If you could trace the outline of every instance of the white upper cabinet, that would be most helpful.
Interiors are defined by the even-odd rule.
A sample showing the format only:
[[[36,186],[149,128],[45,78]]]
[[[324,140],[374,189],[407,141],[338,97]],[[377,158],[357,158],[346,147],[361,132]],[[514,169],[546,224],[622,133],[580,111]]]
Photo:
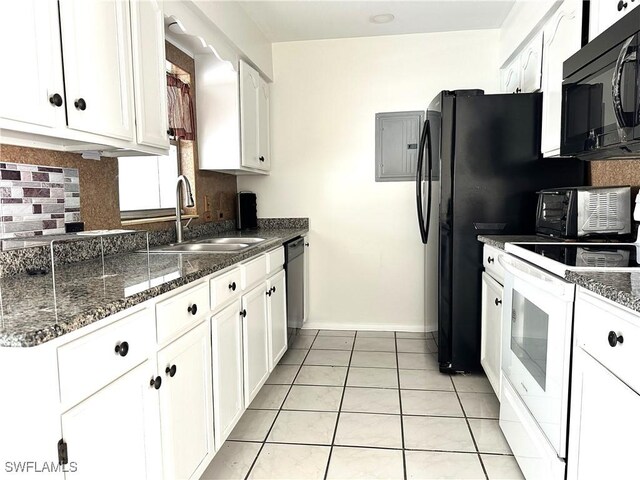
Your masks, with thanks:
[[[47,127],[65,127],[64,89],[59,34],[58,9],[56,0],[23,0],[15,2],[4,1],[0,3],[0,16],[4,19],[0,34],[0,42],[2,46],[2,60],[5,70],[0,77],[0,117],[8,120]]]
[[[131,0],[131,24],[134,90],[136,127],[136,135],[137,143],[164,149],[169,149],[167,105],[167,91],[165,62],[164,19],[161,7],[158,0]]]
[[[591,0],[589,14],[589,41],[590,41],[607,29],[631,11],[640,5],[640,1],[636,0],[624,0],[620,1],[608,0]]]
[[[235,174],[259,174],[269,172],[271,163],[269,118],[270,114],[270,96],[269,85],[253,67],[240,59],[237,73],[231,63],[220,60],[212,55],[197,55],[196,60],[196,83],[199,155],[200,169],[212,170]]]
[[[522,92],[534,92],[541,89],[542,66],[543,38],[542,32],[539,32],[527,45],[520,54],[521,88]]]
[[[129,141],[134,141],[133,85],[132,74],[129,3],[125,1],[61,0],[59,4],[67,105],[68,126],[73,129]]]
[[[168,151],[164,38],[164,20],[158,0],[25,0],[16,2],[4,1],[0,6],[0,11],[6,20],[0,32],[0,39],[5,47],[2,52],[2,61],[20,75],[3,75],[0,85],[0,126],[3,143],[71,151],[100,150],[105,155],[116,155],[128,152],[163,154]]]
[[[242,146],[241,165],[247,167],[256,168],[260,168],[259,153],[258,151],[259,135],[258,101],[259,103],[260,78],[258,72],[249,65],[240,60],[240,75],[241,141]]]
[[[519,55],[505,67],[501,71],[501,93],[520,93],[520,78],[521,72]]]
[[[559,155],[560,148],[562,97],[562,74],[563,62],[581,48],[582,15],[582,2],[578,0],[566,0],[546,24],[544,30],[544,45],[542,83],[543,99],[542,138],[541,148],[542,152],[545,156]]]
[[[264,79],[260,78],[259,81],[258,104],[258,152],[259,168],[265,170],[270,170],[270,163],[271,159],[270,150],[270,94],[269,85]]]

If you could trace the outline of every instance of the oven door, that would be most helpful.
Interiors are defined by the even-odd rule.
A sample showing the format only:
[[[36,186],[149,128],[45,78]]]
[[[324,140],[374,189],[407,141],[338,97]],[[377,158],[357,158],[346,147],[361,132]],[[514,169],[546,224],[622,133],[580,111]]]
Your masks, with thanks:
[[[505,269],[505,280],[503,302],[503,318],[502,369],[504,375],[532,416],[546,438],[561,459],[566,457],[567,412],[573,309],[576,286],[511,255],[504,255],[500,261]]]
[[[562,101],[561,154],[587,158],[602,150],[612,150],[621,154],[628,153],[627,143],[634,144],[639,137],[637,85],[638,69],[638,34],[634,34],[563,80]]]

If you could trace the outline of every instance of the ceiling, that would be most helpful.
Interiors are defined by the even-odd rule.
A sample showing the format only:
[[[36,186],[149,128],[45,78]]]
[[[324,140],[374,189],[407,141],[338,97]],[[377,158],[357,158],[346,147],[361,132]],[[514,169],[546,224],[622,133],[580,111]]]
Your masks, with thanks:
[[[341,1],[295,0],[268,0],[264,1],[240,1],[239,3],[271,42],[280,42],[387,35],[499,28],[516,0],[417,0],[411,1],[399,0],[395,1],[383,0],[377,1],[345,0]],[[370,23],[370,16],[392,13],[396,17],[392,22],[384,24]]]

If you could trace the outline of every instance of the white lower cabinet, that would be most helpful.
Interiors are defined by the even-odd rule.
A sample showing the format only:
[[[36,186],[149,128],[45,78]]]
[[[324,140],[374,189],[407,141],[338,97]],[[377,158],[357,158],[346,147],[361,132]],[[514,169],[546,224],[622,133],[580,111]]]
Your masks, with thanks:
[[[267,283],[263,281],[242,297],[242,309],[244,368],[244,391],[245,405],[249,406],[268,377],[270,369],[269,354],[269,341],[267,315]]]
[[[211,364],[211,345],[209,323],[204,322],[173,342],[158,353],[158,374],[162,379],[162,384],[159,390],[160,401],[162,452],[165,479],[186,479],[193,478],[194,474],[203,461],[214,451]]]
[[[268,298],[267,307],[267,314],[269,329],[269,366],[270,372],[274,368],[287,350],[287,328],[286,305],[286,297],[285,292],[286,288],[285,275],[284,269],[267,279],[267,294]]]
[[[63,440],[66,445],[69,464],[65,465],[67,478],[92,480],[121,478],[123,474],[128,478],[155,480],[162,477],[159,436],[160,417],[158,411],[158,390],[149,384],[155,373],[155,366],[146,361],[140,365],[114,381],[63,414],[61,420]]]
[[[243,383],[243,345],[241,308],[240,301],[236,301],[214,316],[211,321],[212,330],[213,364],[214,419],[216,448],[219,449],[227,438],[244,412]]]
[[[640,471],[640,456],[638,456],[638,446],[640,442],[640,396],[579,347],[574,351],[574,370],[572,388],[572,405],[567,475],[567,479],[624,479],[637,478]]]
[[[502,307],[503,287],[498,282],[485,272],[482,272],[482,299],[481,322],[481,364],[496,395],[500,398],[501,367],[502,315]]]

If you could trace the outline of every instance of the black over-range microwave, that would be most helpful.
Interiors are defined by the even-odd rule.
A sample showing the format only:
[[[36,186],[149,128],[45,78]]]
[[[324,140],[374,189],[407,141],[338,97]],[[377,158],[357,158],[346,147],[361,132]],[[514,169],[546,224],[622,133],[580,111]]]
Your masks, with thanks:
[[[586,45],[563,63],[561,150],[562,156],[574,156],[585,160],[622,158],[639,155],[640,147],[640,76],[638,48],[640,44],[640,8],[636,8]]]

